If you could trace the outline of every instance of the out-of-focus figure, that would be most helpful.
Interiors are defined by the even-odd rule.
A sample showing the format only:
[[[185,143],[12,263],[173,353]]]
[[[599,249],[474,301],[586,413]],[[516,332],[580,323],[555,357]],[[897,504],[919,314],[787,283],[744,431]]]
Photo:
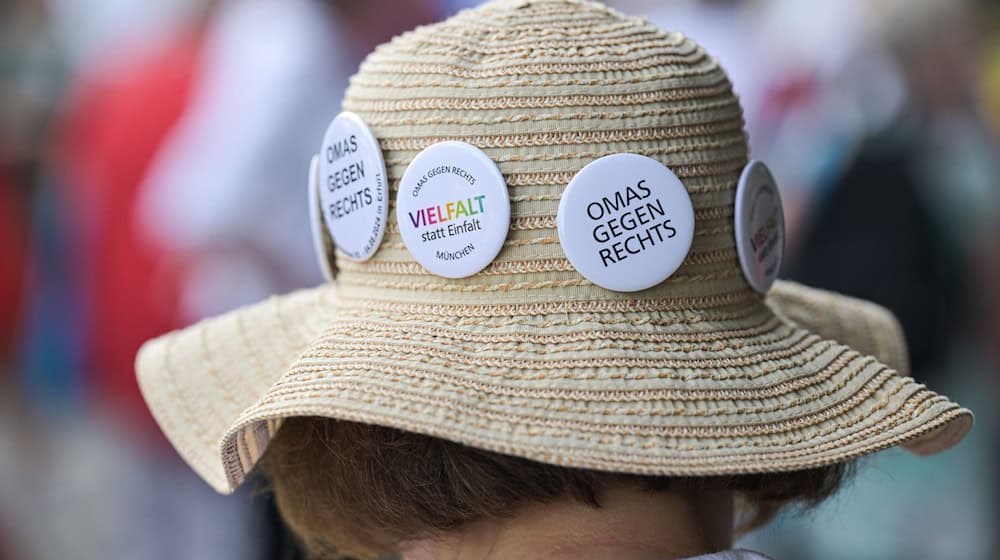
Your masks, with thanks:
[[[251,0],[224,3],[209,26],[190,107],[167,137],[144,180],[133,227],[159,245],[187,258],[187,268],[182,279],[178,313],[187,321],[318,281],[318,272],[311,254],[306,205],[289,206],[283,193],[302,187],[306,165],[331,116],[339,110],[339,94],[354,66],[354,57],[334,55],[344,51],[339,23],[320,3],[309,0]]]
[[[46,150],[46,130],[65,81],[65,66],[54,36],[47,27],[45,6],[37,0],[19,0],[0,3],[0,559],[31,558],[32,548],[20,529],[32,521],[21,515],[20,489],[15,484],[20,478],[24,464],[16,453],[30,449],[33,434],[23,426],[27,406],[21,378],[15,366],[16,357],[21,351],[22,331],[28,310],[25,294],[34,277],[29,272],[29,264],[35,259],[29,253],[29,232],[33,227],[30,202],[37,197],[36,181],[43,172]],[[44,244],[35,239],[30,245],[37,247]],[[52,341],[57,347],[61,341],[57,338]]]
[[[31,186],[38,174],[46,151],[46,130],[65,79],[65,68],[53,34],[46,27],[47,20],[44,5],[39,1],[20,0],[0,3],[0,373],[8,368],[12,357],[15,333],[23,308],[21,301],[25,279],[27,231],[29,224],[27,217]]]
[[[27,223],[24,215],[26,208],[26,193],[24,188],[14,180],[10,162],[0,162],[0,268],[3,272],[0,276],[0,365],[0,378],[4,377],[13,353],[14,338],[21,308],[20,297],[23,291],[24,271],[26,256],[26,233]]]
[[[0,139],[36,139],[38,172],[22,178],[31,191],[30,250],[30,265],[12,264],[21,274],[2,275],[0,289],[25,284],[30,296],[15,303],[28,317],[18,322],[16,377],[0,377],[21,389],[0,394],[0,456],[14,460],[0,462],[0,559],[8,539],[18,544],[11,556],[26,560],[122,558],[253,559],[295,554],[268,512],[269,504],[249,491],[244,500],[223,500],[188,472],[153,427],[135,384],[133,360],[140,342],[212,312],[315,282],[318,275],[309,244],[305,183],[306,167],[338,105],[345,82],[371,44],[438,16],[439,2],[369,2],[309,0],[173,0],[152,6],[130,0],[103,0],[85,5],[67,0],[19,0],[19,21],[9,20],[18,37],[44,39],[66,68],[45,97],[26,95],[29,101],[49,100],[31,134],[6,134]],[[0,116],[24,117],[35,114],[0,97]],[[16,202],[16,190],[0,195],[0,213]],[[274,193],[302,191],[300,206]],[[23,180],[1,161],[0,178]],[[17,256],[4,245],[0,249],[4,263]],[[33,72],[41,65],[17,53]],[[24,209],[12,208],[13,216],[28,218]],[[244,200],[281,202],[248,206]],[[69,94],[63,95],[63,77],[70,81]],[[1,49],[11,33],[0,34]]]
[[[976,267],[976,255],[990,222],[1000,215],[1000,167],[996,140],[985,124],[983,107],[978,98],[978,64],[981,42],[970,2],[931,0],[910,1],[876,0],[872,3],[881,34],[906,84],[905,102],[892,120],[858,139],[843,171],[836,177],[813,217],[792,274],[807,281],[824,276],[829,287],[877,300],[893,309],[906,327],[915,374],[933,384],[953,344],[976,307],[972,272]],[[861,282],[850,272],[868,264],[881,274]],[[856,218],[848,225],[841,217],[848,211]]]

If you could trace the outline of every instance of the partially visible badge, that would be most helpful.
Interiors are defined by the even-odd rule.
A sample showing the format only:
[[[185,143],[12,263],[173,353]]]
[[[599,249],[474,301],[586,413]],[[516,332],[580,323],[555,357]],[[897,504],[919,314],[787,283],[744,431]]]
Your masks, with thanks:
[[[334,281],[334,258],[332,242],[328,236],[324,223],[322,210],[319,199],[319,156],[315,156],[311,159],[307,187],[310,222],[314,249],[318,265],[325,279],[330,282]]]
[[[365,123],[355,113],[341,112],[331,123],[325,135],[320,155],[319,177],[320,183],[319,196],[323,211],[323,219],[337,248],[351,259],[361,261],[369,259],[377,250],[383,238],[387,222],[389,197],[385,164],[377,139]]]
[[[785,239],[785,228],[782,203],[776,183],[768,167],[762,161],[750,161],[742,172],[736,190],[735,213],[735,231],[737,251],[743,274],[750,286],[759,293],[766,293],[777,278],[783,260]]]

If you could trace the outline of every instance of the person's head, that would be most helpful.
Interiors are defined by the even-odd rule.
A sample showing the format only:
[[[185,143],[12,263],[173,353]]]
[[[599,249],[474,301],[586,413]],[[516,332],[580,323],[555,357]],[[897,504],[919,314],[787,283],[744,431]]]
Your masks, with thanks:
[[[563,467],[495,453],[437,438],[379,426],[314,417],[288,419],[262,460],[283,519],[317,560],[342,555],[361,558],[376,558],[429,541],[445,544],[458,539],[478,522],[510,521],[531,511],[535,522],[545,518],[545,511],[579,522],[580,517],[566,511],[567,502],[585,509],[602,510],[610,493],[617,492],[619,500],[641,509],[642,517],[661,513],[658,532],[677,541],[677,548],[693,544],[711,551],[728,547],[733,533],[762,526],[783,507],[796,504],[815,505],[837,490],[849,471],[850,462],[790,472],[708,476],[648,476]],[[616,520],[630,525],[635,519],[614,509],[599,518],[601,528],[627,539],[631,536]],[[689,509],[681,519],[673,506],[679,503]],[[681,520],[689,524],[683,527],[670,527]]]
[[[308,182],[318,254],[331,282],[226,315],[146,344],[137,360],[140,383],[154,415],[183,456],[217,490],[229,493],[262,461],[285,519],[310,548],[324,555],[332,548],[365,556],[401,548],[410,560],[451,555],[492,542],[494,560],[587,556],[571,546],[632,546],[657,559],[728,547],[734,526],[759,525],[787,503],[818,501],[835,490],[853,459],[897,444],[928,454],[954,445],[971,427],[971,413],[907,378],[906,352],[898,323],[885,309],[850,298],[778,280],[784,232],[778,189],[763,163],[749,162],[739,103],[719,62],[688,38],[590,2],[570,0],[499,0],[398,37],[369,55],[345,94],[344,113],[332,122]]]

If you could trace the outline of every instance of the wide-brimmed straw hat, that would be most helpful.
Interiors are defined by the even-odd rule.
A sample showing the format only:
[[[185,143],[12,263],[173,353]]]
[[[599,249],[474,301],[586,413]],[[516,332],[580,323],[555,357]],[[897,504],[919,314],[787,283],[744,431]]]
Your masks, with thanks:
[[[420,151],[444,141],[461,141],[480,148],[499,168],[509,194],[511,220],[498,256],[476,274],[456,279],[432,274],[414,258],[391,211],[382,243],[368,260],[355,260],[325,244],[336,280],[211,319],[145,344],[136,361],[140,384],[154,416],[184,459],[219,492],[233,491],[255,466],[286,417],[316,416],[383,425],[551,464],[626,473],[693,476],[798,470],[834,463],[900,444],[922,455],[953,446],[972,427],[971,413],[910,379],[901,328],[889,311],[867,302],[778,280],[766,295],[750,286],[738,254],[734,223],[737,182],[748,160],[740,106],[719,63],[689,39],[591,3],[563,0],[496,1],[396,38],[369,56],[347,90],[344,106],[372,129],[383,155],[393,204],[404,172]],[[557,218],[566,187],[587,164],[613,154],[636,154],[657,160],[680,179],[694,209],[693,239],[680,268],[652,288],[628,292],[605,289],[583,275],[567,256]],[[289,198],[306,200],[300,185],[289,185]]]

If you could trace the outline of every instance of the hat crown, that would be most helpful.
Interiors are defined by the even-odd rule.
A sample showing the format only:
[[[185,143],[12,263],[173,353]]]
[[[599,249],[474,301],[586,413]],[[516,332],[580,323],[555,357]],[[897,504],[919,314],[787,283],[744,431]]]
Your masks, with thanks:
[[[343,109],[360,115],[378,138],[384,155],[392,202],[385,240],[373,258],[361,263],[336,255],[341,297],[361,301],[417,305],[440,304],[474,306],[482,312],[513,313],[509,307],[538,306],[687,309],[752,297],[739,267],[733,234],[733,208],[736,184],[748,157],[740,105],[722,68],[701,47],[679,33],[665,33],[643,19],[626,17],[597,3],[566,0],[500,0],[461,13],[445,21],[408,32],[377,48],[364,62],[346,92]],[[662,284],[641,292],[618,293],[594,285],[573,268],[559,243],[556,218],[562,193],[577,171],[600,157],[622,153],[646,155],[666,165],[682,180],[695,208],[695,239],[682,266]],[[419,265],[404,245],[396,222],[394,201],[404,170],[422,149],[447,140],[463,141],[482,149],[497,164],[507,183],[511,204],[511,228],[502,251],[490,265],[472,277],[455,280],[432,275]]]

